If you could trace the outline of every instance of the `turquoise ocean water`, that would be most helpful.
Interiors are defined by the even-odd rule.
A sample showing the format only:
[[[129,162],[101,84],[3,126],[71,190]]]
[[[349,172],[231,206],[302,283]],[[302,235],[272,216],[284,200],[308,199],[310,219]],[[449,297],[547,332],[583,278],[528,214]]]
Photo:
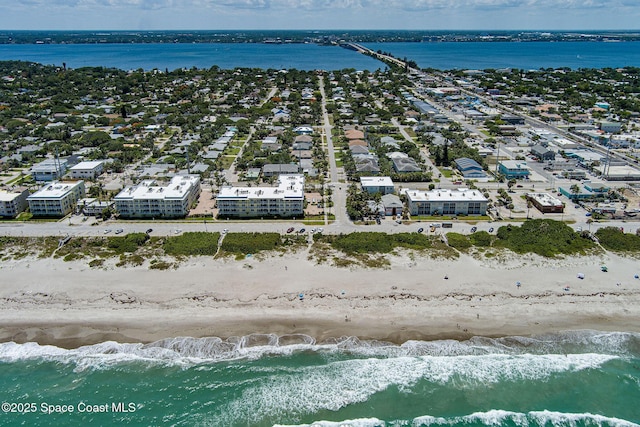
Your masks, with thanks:
[[[640,334],[584,331],[533,337],[475,338],[465,341],[411,341],[398,345],[344,338],[320,344],[303,335],[280,337],[261,334],[224,341],[216,338],[176,338],[145,345],[109,342],[70,350],[34,344],[0,343],[0,387],[3,403],[0,426],[36,425],[211,426],[481,426],[628,426],[640,424]]]
[[[336,70],[348,68],[371,71],[385,68],[384,64],[369,57],[350,50],[334,46],[320,46],[313,44],[217,44],[135,44],[7,45],[0,44],[0,60],[24,60],[61,66],[63,62],[73,68],[88,66],[105,66],[128,70],[141,68],[146,69],[208,68],[215,65],[224,69],[240,67],[271,69],[294,68],[302,70]],[[392,53],[395,57],[415,60],[420,67],[442,69],[480,69],[509,67],[523,69],[554,68],[563,67],[576,68],[595,68],[629,66],[640,66],[640,42],[620,42],[616,43],[594,42],[529,42],[525,43],[487,42],[455,43],[451,42],[430,43],[365,43],[368,48]]]

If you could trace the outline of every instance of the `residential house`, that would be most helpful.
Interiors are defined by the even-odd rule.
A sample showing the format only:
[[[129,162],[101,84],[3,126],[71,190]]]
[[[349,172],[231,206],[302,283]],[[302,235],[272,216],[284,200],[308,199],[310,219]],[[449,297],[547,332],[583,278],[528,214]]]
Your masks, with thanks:
[[[370,194],[378,193],[385,194],[391,194],[395,192],[394,183],[390,177],[370,177],[364,176],[360,178],[361,185],[363,190]]]
[[[300,173],[299,165],[295,164],[265,164],[262,169],[263,177],[269,177],[283,175],[296,175]]]
[[[422,170],[413,158],[408,157],[406,158],[396,158],[392,159],[393,166],[394,170],[398,173],[402,173],[421,172]]]
[[[404,207],[404,205],[401,200],[397,195],[393,194],[386,194],[382,196],[381,201],[384,207],[386,216],[391,216],[402,215]]]

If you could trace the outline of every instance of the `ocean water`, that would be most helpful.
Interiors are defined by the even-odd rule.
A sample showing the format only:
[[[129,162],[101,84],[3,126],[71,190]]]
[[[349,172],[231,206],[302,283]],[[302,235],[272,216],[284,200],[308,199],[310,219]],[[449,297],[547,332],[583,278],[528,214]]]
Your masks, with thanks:
[[[69,67],[101,66],[118,68],[126,70],[139,69],[149,70],[153,69],[204,68],[215,66],[225,69],[240,67],[268,69],[293,68],[303,70],[338,70],[348,68],[373,71],[386,68],[385,64],[370,57],[353,51],[334,46],[321,46],[313,44],[249,44],[215,43],[211,44],[136,44],[8,45],[0,44],[0,60],[22,60],[61,66],[64,62]],[[630,66],[640,66],[640,42],[528,42],[524,43],[508,42],[429,42],[425,43],[365,43],[368,48],[392,53],[395,57],[413,59],[421,68],[450,69],[478,69],[511,67],[521,69],[558,68],[596,68]]]
[[[467,341],[410,341],[401,345],[362,341],[347,337],[320,344],[303,335],[288,336],[256,335],[226,340],[215,338],[176,338],[145,345],[109,342],[73,349],[28,344],[0,343],[0,387],[3,401],[0,426],[64,425],[285,426],[627,426],[640,424],[640,334],[585,331],[532,337],[474,338]]]

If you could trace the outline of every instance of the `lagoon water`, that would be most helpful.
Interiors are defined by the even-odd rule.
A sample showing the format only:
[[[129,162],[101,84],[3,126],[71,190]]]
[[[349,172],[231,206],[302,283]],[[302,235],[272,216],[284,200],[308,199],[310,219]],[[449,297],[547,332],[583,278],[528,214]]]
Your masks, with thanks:
[[[183,338],[166,340],[148,345],[109,342],[70,350],[34,344],[0,343],[0,385],[4,402],[34,404],[35,412],[22,414],[7,412],[0,414],[0,423],[5,426],[32,425],[103,425],[144,426],[155,425],[194,426],[476,426],[637,426],[640,421],[640,334],[585,331],[534,337],[474,338],[468,341],[411,341],[398,345],[344,338],[320,345],[307,336],[286,337],[287,345],[280,345],[276,336],[253,336],[224,341],[216,338]],[[43,413],[47,405],[72,405],[74,413]],[[79,412],[91,405],[106,405],[109,411],[101,413]],[[114,412],[125,407],[129,412]]]
[[[157,69],[204,68],[215,66],[225,69],[240,67],[271,69],[295,68],[302,70],[338,70],[348,68],[371,71],[385,68],[384,63],[353,51],[335,46],[321,46],[313,44],[250,44],[216,43],[210,44],[131,44],[7,45],[0,44],[0,60],[22,60],[61,66],[65,62],[68,67],[103,66],[128,70],[141,68],[145,70]],[[640,42],[533,42],[519,43],[497,42],[469,42],[465,43],[443,42],[423,43],[365,43],[365,47],[392,53],[395,57],[413,59],[421,68],[450,69],[478,69],[511,67],[521,69],[558,68],[562,67],[576,68],[594,68],[632,66],[640,66]]]

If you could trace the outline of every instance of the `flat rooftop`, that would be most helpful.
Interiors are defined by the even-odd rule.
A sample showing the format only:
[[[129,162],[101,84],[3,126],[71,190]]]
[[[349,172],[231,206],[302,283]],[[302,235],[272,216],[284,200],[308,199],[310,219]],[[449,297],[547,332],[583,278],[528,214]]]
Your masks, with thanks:
[[[74,166],[69,169],[73,171],[76,170],[90,170],[94,169],[98,167],[104,163],[104,161],[83,161]]]
[[[43,187],[38,191],[27,198],[32,200],[36,199],[57,199],[64,196],[70,192],[83,183],[83,181],[77,181],[75,182],[54,182]]]
[[[389,177],[360,177],[361,185],[364,186],[392,186],[394,185],[392,179]]]
[[[476,189],[460,188],[455,190],[447,189],[441,189],[425,191],[405,189],[405,193],[412,202],[444,202],[467,201],[471,201],[486,202],[487,200],[482,193],[482,192]]]
[[[127,187],[115,196],[114,200],[139,199],[137,200],[150,199],[180,199],[190,192],[193,186],[198,184],[200,177],[193,175],[182,175],[173,177],[169,184],[165,186],[156,185],[156,181],[152,180],[148,180],[144,181],[138,185]]]
[[[274,187],[232,187],[230,186],[221,188],[217,199],[300,199],[304,198],[304,175],[280,175],[278,181],[278,186]]]

